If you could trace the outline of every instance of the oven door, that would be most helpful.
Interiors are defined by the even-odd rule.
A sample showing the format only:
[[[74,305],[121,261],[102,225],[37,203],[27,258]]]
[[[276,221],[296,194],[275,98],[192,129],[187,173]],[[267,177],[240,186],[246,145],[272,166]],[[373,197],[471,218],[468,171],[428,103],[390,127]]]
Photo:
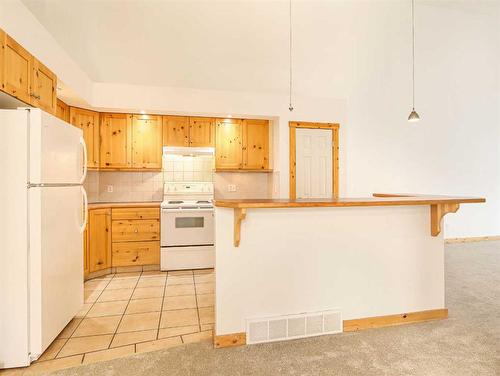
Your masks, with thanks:
[[[161,247],[205,245],[214,245],[214,208],[200,209],[162,209],[161,214]]]

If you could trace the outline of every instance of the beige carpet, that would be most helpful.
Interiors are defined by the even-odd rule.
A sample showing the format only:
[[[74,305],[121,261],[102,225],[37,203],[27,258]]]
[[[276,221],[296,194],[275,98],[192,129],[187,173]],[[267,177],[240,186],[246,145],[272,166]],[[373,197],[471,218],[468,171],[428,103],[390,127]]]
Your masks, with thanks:
[[[379,329],[279,343],[249,346],[231,349],[215,350],[207,343],[184,346],[56,372],[55,375],[118,375],[122,376],[187,375],[214,375],[221,376],[252,375],[390,375],[455,376],[500,375],[500,242],[477,243],[446,245],[446,294],[450,317],[442,321]]]

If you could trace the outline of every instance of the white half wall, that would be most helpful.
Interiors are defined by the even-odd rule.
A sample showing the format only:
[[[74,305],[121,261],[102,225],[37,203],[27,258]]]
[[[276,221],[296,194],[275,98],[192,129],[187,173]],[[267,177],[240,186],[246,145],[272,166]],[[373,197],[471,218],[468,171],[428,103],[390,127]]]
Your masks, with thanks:
[[[402,206],[395,207],[303,208],[269,209],[247,209],[247,215],[241,226],[241,242],[239,247],[233,247],[233,209],[216,207],[216,325],[217,335],[245,332],[245,319],[336,309],[341,310],[344,320],[444,308],[444,244],[442,235],[435,237],[430,236],[430,206]]]

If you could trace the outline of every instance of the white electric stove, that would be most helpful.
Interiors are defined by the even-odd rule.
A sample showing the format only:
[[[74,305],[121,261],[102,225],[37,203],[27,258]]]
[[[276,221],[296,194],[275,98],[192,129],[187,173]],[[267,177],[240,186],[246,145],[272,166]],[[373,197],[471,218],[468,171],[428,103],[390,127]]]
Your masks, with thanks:
[[[172,182],[164,184],[164,199],[161,205],[161,270],[176,270],[210,268],[214,268],[214,231],[213,182]]]

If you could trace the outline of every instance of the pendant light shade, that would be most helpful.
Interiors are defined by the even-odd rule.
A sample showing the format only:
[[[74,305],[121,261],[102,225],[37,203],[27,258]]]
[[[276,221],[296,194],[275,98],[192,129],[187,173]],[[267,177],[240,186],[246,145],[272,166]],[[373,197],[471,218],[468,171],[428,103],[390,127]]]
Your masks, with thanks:
[[[417,122],[420,120],[420,116],[418,114],[415,110],[415,23],[414,8],[414,4],[415,0],[411,0],[411,7],[412,29],[412,104],[413,104],[411,113],[409,114],[408,119],[409,122]]]
[[[420,118],[417,112],[413,109],[410,114],[408,118],[408,121],[411,122],[417,122],[421,119]]]

